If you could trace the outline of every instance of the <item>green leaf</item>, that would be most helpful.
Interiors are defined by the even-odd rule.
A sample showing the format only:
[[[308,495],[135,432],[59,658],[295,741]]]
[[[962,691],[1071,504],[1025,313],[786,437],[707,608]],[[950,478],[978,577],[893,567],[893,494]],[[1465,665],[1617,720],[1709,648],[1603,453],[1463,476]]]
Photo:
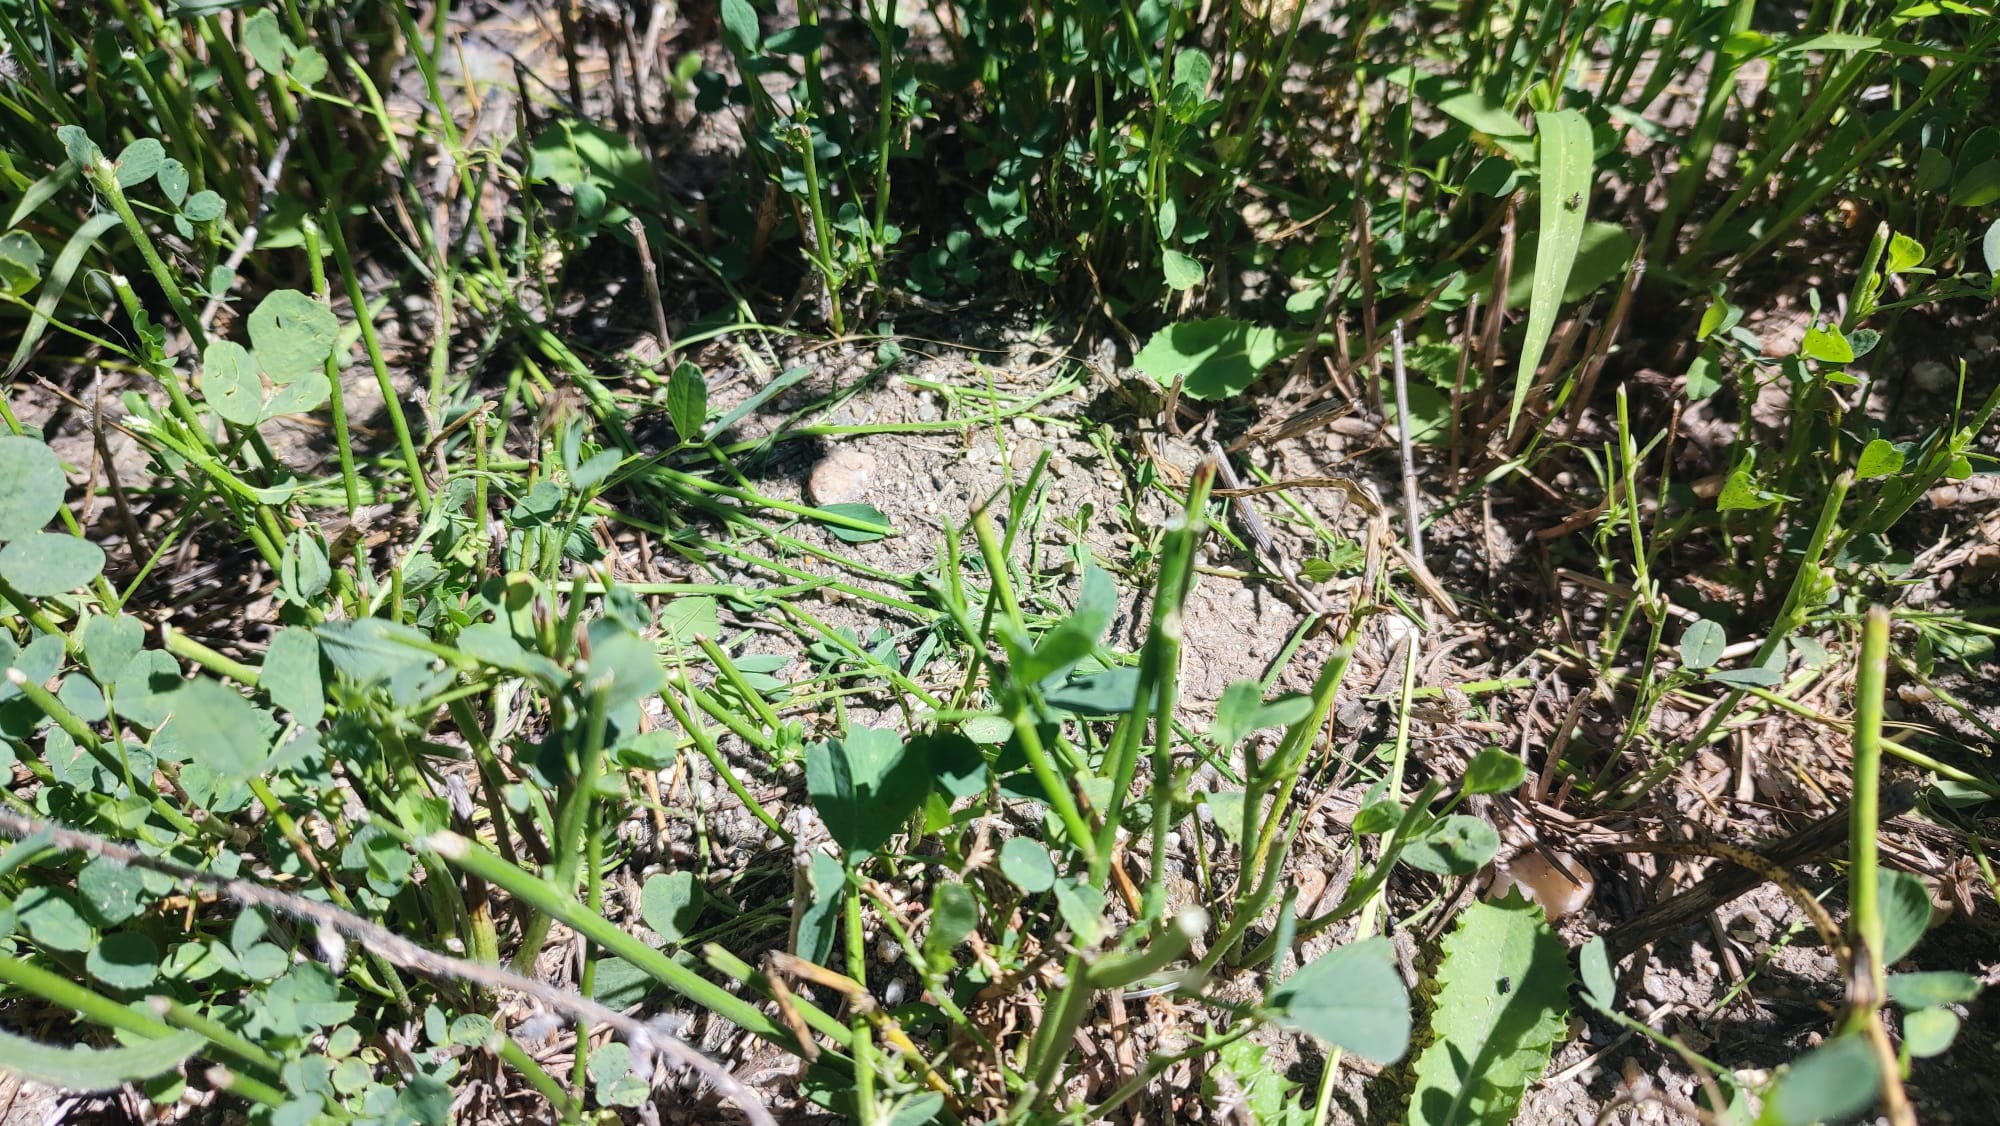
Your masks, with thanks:
[[[177,207],[184,201],[190,182],[189,174],[185,166],[177,159],[169,157],[163,161],[157,176],[159,186],[169,202]]]
[[[30,885],[15,899],[14,910],[19,924],[37,944],[51,950],[73,953],[85,953],[95,941],[93,931],[69,897],[68,893],[48,886]]]
[[[250,352],[235,342],[217,339],[210,342],[204,351],[200,387],[204,397],[216,414],[237,425],[252,426],[262,419],[263,387]]]
[[[2000,219],[1995,219],[1984,234],[1982,241],[1982,252],[1989,274],[2000,276]]]
[[[1905,453],[1887,439],[1877,438],[1871,440],[1864,448],[1857,463],[1856,476],[1861,479],[1874,479],[1893,475],[1901,471],[1905,462]]]
[[[708,412],[708,386],[705,377],[693,364],[684,361],[676,365],[669,379],[666,393],[668,412],[678,438],[684,442],[699,442],[702,438]]]
[[[953,949],[977,929],[980,915],[977,897],[964,883],[951,881],[938,884],[934,889],[931,902],[930,928],[923,941],[923,950],[926,962],[936,972],[942,973],[951,965]]]
[[[1085,566],[1077,608],[1043,634],[1025,657],[1020,658],[1011,675],[1019,681],[1037,684],[1068,671],[1094,651],[1117,608],[1115,588],[1107,573],[1094,566]]]
[[[1496,904],[1474,902],[1465,909],[1454,932],[1443,943],[1432,1022],[1435,1039],[1417,1060],[1408,1120],[1410,1126],[1505,1124],[1512,1121],[1526,1086],[1540,1076],[1566,1026],[1567,1001],[1572,979],[1565,946],[1549,927],[1539,908],[1514,897]]]
[[[289,43],[278,25],[277,17],[271,9],[263,9],[258,11],[241,25],[242,48],[260,68],[272,76],[283,73],[284,52]]]
[[[965,735],[955,730],[912,734],[906,744],[907,752],[922,758],[936,788],[952,799],[970,798],[984,793],[989,770],[984,754],[978,745]]]
[[[733,49],[741,55],[749,55],[758,52],[761,41],[761,31],[756,10],[747,0],[721,0],[720,11],[721,23]]]
[[[1056,880],[1053,887],[1058,910],[1064,922],[1072,932],[1077,943],[1085,947],[1094,947],[1105,939],[1104,914],[1106,903],[1105,894],[1077,877],[1066,876]]]
[[[599,619],[591,624],[588,668],[591,687],[604,687],[608,694],[608,703],[613,707],[636,701],[656,693],[664,681],[665,673],[653,644],[620,625],[607,619]]]
[[[1844,364],[1852,362],[1855,358],[1852,348],[1837,327],[1821,328],[1815,326],[1807,329],[1800,346],[1801,354],[1818,362],[1830,364]]]
[[[285,416],[310,413],[329,401],[332,384],[322,372],[312,371],[289,383],[280,384],[262,406],[259,415],[259,421]]]
[[[703,909],[705,896],[692,871],[677,871],[649,876],[641,890],[641,913],[646,925],[656,933],[664,944],[677,944],[695,928]]]
[[[1971,1001],[1982,991],[1980,979],[1972,974],[1956,971],[1928,971],[1887,975],[1889,997],[1903,1008],[1915,1009]]]
[[[193,222],[208,222],[220,217],[224,209],[222,197],[214,190],[202,190],[189,197],[181,207],[181,215]]]
[[[682,595],[669,601],[660,611],[656,623],[662,640],[671,648],[680,648],[692,644],[696,635],[713,638],[720,634],[719,603],[715,597],[704,595]]]
[[[318,528],[307,525],[296,530],[288,539],[280,560],[281,591],[287,600],[302,605],[312,605],[330,584],[332,576],[331,565]]]
[[[898,1100],[884,1122],[883,1126],[926,1126],[936,1121],[939,1113],[944,1108],[944,1095],[934,1091],[926,1091],[910,1095]]]
[[[115,163],[115,180],[121,188],[128,189],[141,185],[152,179],[162,168],[165,158],[164,148],[158,140],[151,138],[142,138],[133,142],[122,151]]]
[[[1455,814],[1438,820],[1404,849],[1400,859],[1419,869],[1441,875],[1469,875],[1492,859],[1500,845],[1498,833],[1485,819],[1469,815]]]
[[[1002,874],[1018,888],[1031,894],[1043,892],[1053,887],[1056,879],[1056,871],[1048,849],[1039,843],[1024,837],[1012,837],[1000,848],[998,862]]]
[[[105,936],[90,949],[85,958],[85,969],[95,978],[116,990],[142,990],[153,984],[159,973],[160,956],[157,946],[146,935],[136,932],[122,931]]]
[[[297,290],[277,290],[266,296],[248,318],[248,330],[258,366],[274,383],[289,383],[311,374],[323,374],[323,365],[337,341],[339,330],[338,320],[327,305]]]
[[[1720,624],[1705,618],[1699,618],[1684,629],[1679,646],[1679,653],[1683,667],[1690,670],[1701,671],[1713,668],[1720,660],[1727,645],[1726,633]]]
[[[53,320],[53,315],[67,290],[69,284],[100,237],[120,224],[120,216],[108,210],[95,215],[76,228],[51,266],[27,328],[21,332],[5,374],[10,376],[19,371],[33,353],[36,344]]]
[[[1615,1005],[1616,996],[1615,977],[1605,941],[1602,936],[1593,936],[1579,951],[1579,964],[1585,1000],[1601,1012],[1610,1013]]]
[[[275,723],[235,690],[211,679],[199,678],[182,683],[166,700],[172,715],[156,735],[155,742],[164,758],[201,763],[223,780],[243,780],[256,775],[269,755],[271,742],[275,735]]]
[[[1536,113],[1538,138],[1537,156],[1541,179],[1540,227],[1527,326],[1510,406],[1508,430],[1511,434],[1553,329],[1583,235],[1594,160],[1592,134],[1587,118],[1575,109]]]
[[[44,255],[41,247],[29,233],[22,231],[10,231],[0,237],[0,292],[19,296],[28,292],[41,280],[41,265]]]
[[[80,1094],[108,1092],[173,1071],[207,1043],[200,1033],[178,1030],[135,1045],[96,1049],[80,1046],[58,1048],[0,1030],[0,1072],[62,1090]]]
[[[101,857],[86,863],[77,876],[77,890],[91,915],[102,925],[115,926],[137,916],[142,910],[146,897],[145,880],[140,870]]]
[[[87,618],[79,630],[77,638],[85,663],[99,684],[111,685],[116,683],[132,660],[140,653],[144,644],[144,625],[138,618],[121,614],[96,614]]]
[[[1983,208],[2000,200],[2000,160],[1990,160],[1979,164],[1960,175],[1952,187],[1950,197],[1951,206],[1966,208]]]
[[[1164,385],[1171,385],[1177,378],[1184,377],[1183,394],[1197,400],[1230,398],[1242,392],[1274,361],[1296,350],[1303,342],[1303,337],[1231,318],[1220,317],[1168,326],[1158,331],[1133,359],[1137,369]]]
[[[1198,259],[1177,250],[1168,249],[1163,251],[1162,261],[1164,278],[1168,286],[1175,291],[1184,291],[1201,283],[1205,276],[1205,268]]]
[[[316,727],[325,714],[325,696],[320,671],[320,652],[318,639],[309,629],[288,626],[281,629],[268,648],[259,676],[259,685],[269,696],[273,704],[291,715],[294,721],[306,727]]]
[[[60,461],[43,442],[24,436],[0,435],[0,540],[15,540],[40,532],[62,507],[66,491],[66,479]]]
[[[1815,1123],[1844,1121],[1874,1103],[1882,1076],[1872,1049],[1860,1034],[1848,1034],[1828,1041],[1790,1065],[1778,1078],[1773,1093],[1768,1097],[1757,1120],[1758,1126],[1810,1126]]]
[[[840,861],[823,852],[813,851],[806,866],[806,880],[810,895],[808,905],[799,913],[794,954],[816,964],[826,965],[832,954],[842,907],[845,900],[846,872]]]
[[[1895,233],[1891,239],[1887,254],[1886,271],[1892,275],[1902,273],[1921,265],[1927,253],[1925,246],[1916,240],[1901,233]]]
[[[1276,1022],[1375,1062],[1387,1065],[1400,1059],[1407,1049],[1412,1025],[1407,991],[1395,965],[1394,948],[1386,938],[1375,936],[1333,950],[1308,963],[1271,991],[1267,1005]]]
[[[1950,1047],[1960,1028],[1960,1019],[1953,1011],[1940,1008],[1925,1008],[1906,1013],[1902,1022],[1904,1047],[1914,1058],[1930,1058],[1944,1053]]]
[[[1782,683],[1782,675],[1778,670],[1759,667],[1737,669],[1717,670],[1709,673],[1708,677],[1710,681],[1731,687],[1744,688],[1769,688]]]
[[[70,592],[89,583],[101,573],[105,562],[104,552],[95,544],[63,533],[38,533],[15,541],[0,549],[0,574],[22,594],[32,597],[50,597]]]
[[[807,747],[806,760],[807,789],[832,837],[846,849],[850,864],[866,857],[896,833],[921,805],[932,783],[923,754],[912,754],[895,732],[864,726],[851,727],[844,736]]]
[[[1928,890],[1920,878],[1905,872],[1885,869],[1879,873],[1878,896],[1884,929],[1882,957],[1884,966],[1892,966],[1908,955],[1928,929],[1932,915],[1932,906]]]
[[[867,543],[879,540],[892,533],[894,529],[888,517],[873,505],[857,502],[832,504],[820,506],[820,511],[877,525],[872,529],[830,523],[826,525],[828,531],[836,538],[847,543]]]
[[[1463,791],[1468,794],[1490,794],[1504,792],[1519,787],[1526,775],[1526,766],[1515,754],[1498,748],[1488,748],[1480,751],[1470,762],[1463,779]]]

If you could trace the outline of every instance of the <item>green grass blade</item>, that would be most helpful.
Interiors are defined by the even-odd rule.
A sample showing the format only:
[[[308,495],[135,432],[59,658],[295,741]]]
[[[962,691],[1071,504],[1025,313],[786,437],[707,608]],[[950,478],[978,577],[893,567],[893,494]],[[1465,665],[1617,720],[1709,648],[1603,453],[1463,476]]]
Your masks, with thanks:
[[[58,256],[46,277],[29,325],[18,342],[5,374],[10,377],[24,365],[52,319],[54,312],[86,254],[106,231],[118,225],[119,217],[109,211],[93,217],[77,229]]]
[[[1536,113],[1539,141],[1538,156],[1541,184],[1541,214],[1528,324],[1519,361],[1509,414],[1508,430],[1511,435],[1530,384],[1554,328],[1557,312],[1577,256],[1585,225],[1593,159],[1592,128],[1582,113],[1572,110]]]

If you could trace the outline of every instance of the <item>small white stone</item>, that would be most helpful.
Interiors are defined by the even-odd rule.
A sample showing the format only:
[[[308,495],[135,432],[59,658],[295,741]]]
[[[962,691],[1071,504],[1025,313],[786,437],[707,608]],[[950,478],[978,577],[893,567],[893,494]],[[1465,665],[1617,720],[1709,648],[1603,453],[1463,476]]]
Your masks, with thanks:
[[[1934,360],[1923,360],[1912,365],[1909,374],[1918,387],[1927,392],[1936,392],[1944,390],[1952,385],[1954,378],[1952,370],[1946,365]]]
[[[814,467],[807,484],[807,492],[814,504],[823,505],[859,502],[866,496],[875,460],[859,449],[844,447],[830,453]]]

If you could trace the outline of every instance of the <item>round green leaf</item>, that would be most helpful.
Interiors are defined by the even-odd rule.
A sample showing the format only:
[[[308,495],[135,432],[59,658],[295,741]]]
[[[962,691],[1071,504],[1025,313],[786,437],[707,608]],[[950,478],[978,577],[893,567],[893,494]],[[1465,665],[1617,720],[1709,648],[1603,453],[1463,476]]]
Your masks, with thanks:
[[[1856,476],[1863,480],[1889,476],[1901,471],[1905,463],[1905,454],[1892,443],[1883,438],[1876,438],[1867,443],[1860,456],[1856,468]]]
[[[1467,815],[1452,815],[1438,821],[1423,836],[1409,844],[1400,857],[1414,867],[1440,875],[1468,875],[1492,859],[1500,845],[1498,833],[1491,824],[1480,818]]]
[[[149,937],[135,932],[119,932],[105,936],[86,954],[85,967],[92,976],[114,988],[126,990],[144,989],[153,983],[158,974],[160,959],[158,949]]]
[[[103,551],[94,544],[67,534],[38,533],[0,547],[0,575],[22,593],[31,597],[48,597],[67,593],[87,584],[100,574],[106,561]]]
[[[1021,837],[1014,837],[1005,842],[999,853],[999,866],[1002,874],[1024,892],[1037,893],[1049,890],[1055,884],[1056,872],[1048,850],[1037,842]]]
[[[169,157],[163,161],[158,173],[158,183],[167,200],[177,207],[185,200],[190,181],[190,176],[184,164],[175,158]]]
[[[1879,875],[1878,894],[1884,929],[1882,957],[1885,966],[1892,966],[1909,954],[1928,928],[1931,919],[1932,907],[1928,890],[1920,878],[1905,872],[1884,870]]]
[[[1972,974],[1956,971],[1929,971],[1888,975],[1887,983],[1889,995],[1897,1004],[1909,1009],[1932,1007],[1945,1004],[1969,1002],[1981,992],[1980,979]]]
[[[703,893],[691,871],[678,871],[671,873],[655,874],[645,881],[641,894],[641,912],[646,925],[656,933],[665,944],[679,943],[694,927],[702,911]]]
[[[309,373],[321,372],[324,360],[331,354],[339,329],[337,318],[325,304],[296,290],[280,290],[267,295],[249,317],[248,328],[258,365],[276,383],[290,383]]]
[[[1982,238],[1982,251],[1989,273],[2000,276],[2000,219],[1995,219]]]
[[[170,716],[154,739],[162,756],[201,763],[223,780],[241,780],[256,774],[268,756],[276,725],[236,691],[214,680],[197,679],[181,683],[165,700]]]
[[[250,353],[240,345],[227,340],[215,340],[204,351],[200,387],[205,398],[215,412],[229,422],[245,426],[255,425],[262,418],[263,386]]]
[[[1464,777],[1463,788],[1467,794],[1487,794],[1503,792],[1519,786],[1526,775],[1526,767],[1515,754],[1496,748],[1487,748],[1476,755],[1469,765]]]
[[[1925,1008],[1906,1014],[1903,1020],[1904,1045],[1913,1057],[1928,1058],[1942,1054],[1949,1048],[1960,1027],[1960,1018],[1947,1008]]]
[[[141,138],[128,145],[119,156],[115,165],[116,180],[120,187],[128,189],[145,183],[153,178],[162,168],[165,158],[164,148],[158,140],[151,138]]]
[[[1807,1126],[1812,1123],[1844,1121],[1874,1102],[1882,1076],[1870,1046],[1858,1035],[1845,1035],[1824,1043],[1797,1061],[1780,1078],[1759,1119],[1760,1126]]]
[[[1336,949],[1301,968],[1271,993],[1270,1006],[1278,1022],[1380,1064],[1399,1060],[1407,1049],[1411,1028],[1408,994],[1395,966],[1393,947],[1386,938],[1376,936]]]
[[[1200,283],[1205,275],[1205,269],[1199,260],[1182,252],[1170,249],[1163,252],[1163,273],[1168,286],[1177,291],[1184,291]]]
[[[40,531],[59,510],[64,498],[66,483],[61,465],[55,454],[43,443],[27,436],[0,436],[0,540],[18,539]]]
[[[35,942],[49,949],[79,953],[87,951],[93,942],[92,929],[64,892],[45,886],[30,886],[24,890],[15,902],[15,911],[18,922]]]
[[[40,246],[28,232],[12,231],[0,236],[0,291],[18,295],[30,291],[41,279],[41,265],[44,255]]]
[[[927,762],[924,755],[910,752],[895,732],[855,725],[841,737],[807,747],[806,784],[813,803],[834,839],[846,850],[850,860],[870,854],[898,830],[922,804],[932,785]]]
[[[1244,391],[1269,364],[1296,349],[1303,338],[1231,318],[1213,318],[1169,326],[1156,333],[1134,358],[1134,366],[1165,386],[1184,376],[1183,393],[1193,400],[1226,399]]]
[[[206,222],[219,218],[225,208],[220,194],[212,190],[202,190],[187,198],[181,209],[182,216],[193,222]]]
[[[117,925],[141,913],[145,892],[144,880],[140,870],[102,858],[97,858],[84,865],[77,875],[77,889],[92,916],[105,925]]]
[[[1683,633],[1679,648],[1683,667],[1692,670],[1706,670],[1714,667],[1720,660],[1727,644],[1726,633],[1720,624],[1705,618],[1700,618],[1687,626]]]

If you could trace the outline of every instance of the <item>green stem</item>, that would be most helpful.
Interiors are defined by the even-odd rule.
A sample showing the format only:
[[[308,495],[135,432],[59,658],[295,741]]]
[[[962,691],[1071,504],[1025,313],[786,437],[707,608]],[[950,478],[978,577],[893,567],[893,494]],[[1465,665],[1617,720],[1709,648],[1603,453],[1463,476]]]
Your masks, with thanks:
[[[1850,811],[1849,895],[1858,945],[1866,958],[1872,992],[1867,1010],[1872,1013],[1885,996],[1886,969],[1882,957],[1885,929],[1879,901],[1879,876],[1877,838],[1880,816],[1879,792],[1882,763],[1882,728],[1890,621],[1889,611],[1879,606],[1870,608],[1863,626],[1861,659],[1857,673],[1852,744],[1853,795]]]

